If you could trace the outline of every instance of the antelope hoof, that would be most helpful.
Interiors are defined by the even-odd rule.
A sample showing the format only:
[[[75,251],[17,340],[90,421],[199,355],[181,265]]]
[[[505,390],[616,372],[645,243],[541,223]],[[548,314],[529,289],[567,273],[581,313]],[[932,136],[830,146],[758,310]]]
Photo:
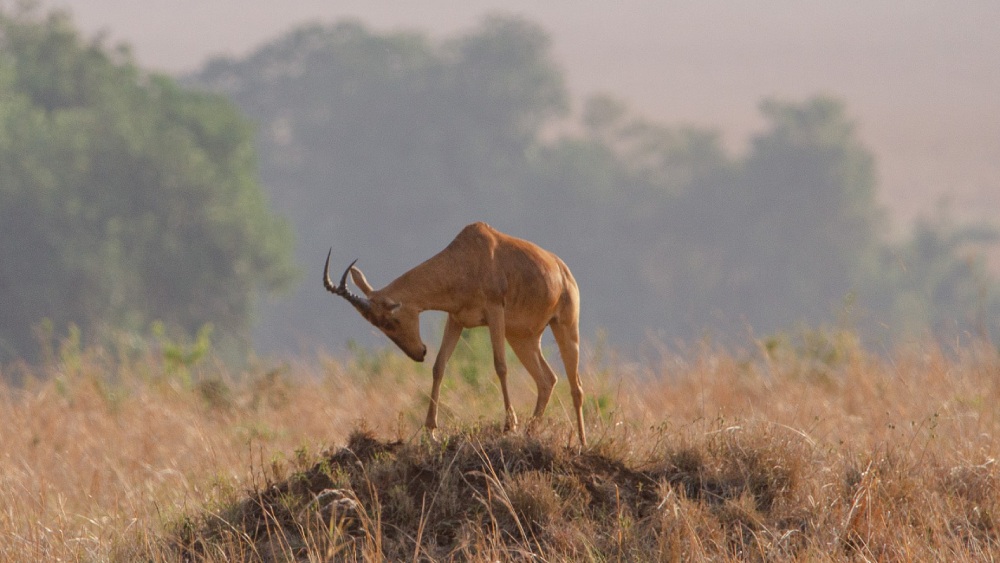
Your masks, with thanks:
[[[528,422],[526,428],[526,433],[528,436],[532,436],[539,430],[541,423],[541,417],[537,416],[533,416]]]
[[[431,442],[436,443],[440,442],[437,430],[436,428],[425,426],[425,435]]]
[[[516,416],[508,416],[505,422],[504,432],[513,432],[517,430],[518,424]]]

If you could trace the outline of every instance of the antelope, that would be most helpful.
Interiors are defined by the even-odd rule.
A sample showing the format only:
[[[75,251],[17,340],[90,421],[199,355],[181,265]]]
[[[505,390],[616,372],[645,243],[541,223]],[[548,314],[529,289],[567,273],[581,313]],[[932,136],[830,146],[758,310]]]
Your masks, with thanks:
[[[433,380],[425,427],[433,438],[436,427],[440,387],[447,363],[464,329],[485,326],[489,329],[494,366],[503,396],[505,415],[505,431],[516,430],[518,422],[508,394],[504,339],[537,384],[537,398],[532,421],[543,416],[557,377],[541,352],[541,336],[547,325],[555,337],[571,389],[580,445],[587,446],[582,411],[583,391],[578,372],[579,346],[579,289],[570,271],[560,258],[530,242],[504,234],[481,222],[467,225],[445,249],[402,275],[381,289],[374,290],[354,261],[345,270],[338,285],[333,285],[329,271],[331,249],[324,268],[324,285],[327,290],[346,299],[364,318],[382,332],[415,362],[423,362],[427,351],[420,335],[419,314],[427,309],[448,313],[442,339],[432,370]],[[346,286],[348,272],[365,297],[353,294]]]

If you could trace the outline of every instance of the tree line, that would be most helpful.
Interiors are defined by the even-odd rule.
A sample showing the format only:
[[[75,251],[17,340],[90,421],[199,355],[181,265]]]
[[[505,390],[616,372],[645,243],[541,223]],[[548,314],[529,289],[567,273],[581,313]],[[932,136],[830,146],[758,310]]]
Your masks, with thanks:
[[[594,96],[575,108],[543,28],[516,17],[492,16],[462,35],[439,42],[420,32],[376,32],[355,21],[298,27],[240,59],[215,59],[182,80],[141,72],[126,54],[82,39],[65,16],[3,16],[0,98],[0,283],[8,296],[0,313],[0,346],[17,353],[30,348],[29,328],[43,318],[99,329],[135,330],[156,318],[189,333],[207,322],[237,342],[253,331],[257,350],[288,352],[321,344],[334,348],[370,332],[321,290],[318,274],[327,248],[342,267],[356,257],[377,286],[442,249],[465,223],[480,220],[553,250],[567,261],[581,285],[585,333],[604,329],[617,346],[653,337],[662,340],[740,342],[749,336],[845,322],[872,341],[957,333],[999,334],[1000,286],[980,251],[999,239],[991,226],[954,224],[944,216],[920,220],[903,240],[890,240],[888,213],[877,204],[876,159],[859,139],[844,102],[825,95],[798,101],[768,99],[759,104],[765,125],[740,155],[727,151],[715,130],[665,125],[645,118],[611,95]]]

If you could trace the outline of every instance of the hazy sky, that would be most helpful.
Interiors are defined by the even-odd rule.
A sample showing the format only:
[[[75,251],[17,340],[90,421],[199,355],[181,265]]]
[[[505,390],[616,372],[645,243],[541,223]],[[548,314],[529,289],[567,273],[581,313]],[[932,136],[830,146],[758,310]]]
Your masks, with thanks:
[[[565,70],[575,99],[597,92],[611,93],[630,103],[637,112],[670,124],[687,123],[719,129],[733,148],[740,148],[750,132],[760,127],[756,104],[768,95],[797,101],[815,93],[829,93],[844,99],[864,141],[878,156],[883,197],[901,221],[933,208],[936,201],[946,195],[962,215],[1000,217],[1000,2],[972,0],[960,3],[863,0],[828,2],[792,0],[757,0],[753,2],[698,0],[600,2],[585,0],[467,0],[387,1],[365,0],[284,0],[276,3],[251,0],[45,0],[43,6],[69,8],[85,33],[107,32],[110,43],[129,42],[138,61],[147,68],[173,72],[194,71],[209,55],[241,55],[299,23],[355,17],[377,30],[406,28],[426,30],[438,38],[470,29],[488,12],[518,13],[543,26],[552,36],[555,57]]]

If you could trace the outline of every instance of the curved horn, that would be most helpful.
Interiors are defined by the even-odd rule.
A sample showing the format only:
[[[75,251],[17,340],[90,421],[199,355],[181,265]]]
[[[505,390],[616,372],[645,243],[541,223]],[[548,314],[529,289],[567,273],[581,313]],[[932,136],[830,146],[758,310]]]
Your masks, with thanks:
[[[343,297],[349,302],[367,319],[371,320],[371,305],[367,299],[353,294],[346,286],[346,278],[351,269],[357,261],[357,258],[350,264],[341,277],[339,285],[334,286],[330,277],[329,270],[329,264],[332,251],[332,247],[328,254],[324,268],[324,287],[330,292]]]

